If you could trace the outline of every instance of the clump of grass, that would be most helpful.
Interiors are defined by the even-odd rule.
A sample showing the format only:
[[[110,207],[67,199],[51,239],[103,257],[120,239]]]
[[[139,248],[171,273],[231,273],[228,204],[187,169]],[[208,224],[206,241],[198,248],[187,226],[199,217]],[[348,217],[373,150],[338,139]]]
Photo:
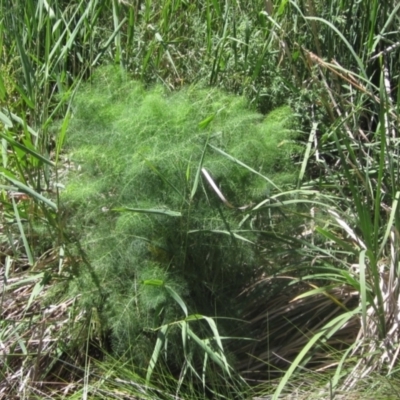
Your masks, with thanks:
[[[161,280],[186,302],[193,312],[213,316],[239,316],[241,307],[234,297],[253,276],[259,261],[253,245],[258,238],[250,231],[255,223],[248,218],[244,220],[240,209],[278,189],[296,183],[297,168],[295,161],[302,148],[295,141],[298,133],[293,129],[295,118],[289,107],[282,107],[265,118],[248,108],[244,98],[225,94],[221,91],[189,87],[171,95],[158,85],[145,92],[142,85],[129,79],[117,68],[100,69],[92,83],[84,86],[75,99],[74,114],[68,135],[67,147],[77,171],[70,175],[62,199],[63,205],[71,211],[71,224],[80,237],[93,267],[101,290],[97,290],[90,274],[82,270],[76,278],[75,289],[82,294],[81,305],[90,308],[97,307],[104,324],[104,332],[111,332],[114,351],[128,354],[136,360],[138,366],[145,366],[154,342],[151,330],[179,318],[182,313],[176,302],[167,295],[164,288],[143,285],[143,281]],[[252,173],[245,165],[252,167],[258,174]],[[242,165],[235,163],[231,159],[239,159]],[[175,363],[181,358],[177,350]]]

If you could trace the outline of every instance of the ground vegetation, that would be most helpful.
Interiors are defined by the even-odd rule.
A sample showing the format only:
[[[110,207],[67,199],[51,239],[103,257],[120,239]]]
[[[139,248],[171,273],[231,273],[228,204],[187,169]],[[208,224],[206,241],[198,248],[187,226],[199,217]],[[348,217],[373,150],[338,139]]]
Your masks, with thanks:
[[[398,115],[399,1],[224,1],[117,0],[63,1],[0,0],[0,43],[1,231],[2,294],[0,302],[1,396],[28,398],[279,398],[283,396],[329,398],[398,397],[398,276],[399,220]]]

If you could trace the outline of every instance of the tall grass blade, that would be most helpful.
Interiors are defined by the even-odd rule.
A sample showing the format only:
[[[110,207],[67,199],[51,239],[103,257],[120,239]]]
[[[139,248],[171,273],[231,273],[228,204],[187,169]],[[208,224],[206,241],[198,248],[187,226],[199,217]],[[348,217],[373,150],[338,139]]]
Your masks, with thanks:
[[[31,196],[35,199],[42,202],[47,205],[52,209],[56,212],[58,208],[56,204],[50,200],[34,190],[28,186],[21,182],[8,176],[3,172],[2,171],[1,175],[9,181],[21,191],[26,194]]]
[[[318,21],[330,27],[339,37],[349,50],[357,64],[360,70],[362,78],[364,78],[366,82],[369,82],[368,76],[364,65],[362,61],[346,38],[344,36],[331,22],[319,17],[305,17],[306,20],[314,21]]]
[[[12,128],[13,126],[12,122],[5,114],[0,111],[0,121],[4,124],[5,128]]]
[[[361,308],[362,324],[362,328],[364,332],[364,336],[366,339],[367,335],[367,300],[366,277],[366,267],[365,262],[366,250],[361,250],[359,257],[359,265],[360,287]]]
[[[34,262],[34,260],[30,246],[26,236],[25,233],[24,227],[23,227],[19,212],[18,207],[15,201],[14,197],[11,197],[15,216],[22,240],[24,245],[25,253],[27,256],[30,266],[33,266]]]
[[[41,154],[37,151],[32,148],[34,146],[25,146],[19,142],[15,140],[9,135],[6,134],[2,132],[0,132],[0,137],[3,139],[13,147],[16,148],[21,149],[24,153],[29,154],[38,160],[44,162],[44,163],[53,167],[54,165],[53,161],[50,160],[46,157]]]
[[[201,172],[202,171],[204,159],[208,144],[209,138],[209,134],[202,152],[198,167],[197,169],[190,196],[190,201],[192,201],[197,191],[198,186]],[[211,119],[210,118],[207,122],[202,124],[204,127],[213,120]]]
[[[283,191],[276,185],[267,177],[250,167],[236,158],[232,156],[220,149],[210,144],[208,144],[208,146],[230,160],[237,164],[242,166],[251,172],[259,176],[265,180],[270,184],[277,190],[280,192]]]
[[[169,294],[179,305],[182,309],[186,317],[188,316],[188,312],[187,307],[183,300],[175,290],[167,285],[164,285],[164,286],[166,290]]]
[[[166,337],[169,327],[168,325],[163,325],[159,330],[158,332],[157,339],[149,364],[146,375],[146,385],[149,386],[151,378],[152,375],[157,363],[162,347],[166,340]]]
[[[307,143],[306,148],[300,170],[297,187],[299,189],[303,180],[311,153],[312,145],[313,145],[318,126],[318,123],[313,122],[311,130]]]
[[[154,172],[168,185],[178,194],[183,198],[186,203],[187,201],[183,193],[169,180],[162,174],[152,162],[146,159],[144,159],[145,162],[150,169]]]
[[[314,335],[307,343],[302,349],[296,358],[292,363],[280,382],[272,397],[272,400],[279,400],[282,391],[288,383],[295,371],[299,366],[308,353],[318,342],[322,342],[322,343],[328,339],[336,332],[347,322],[351,319],[359,312],[360,308],[359,307],[354,310],[345,313],[335,318],[329,322]]]
[[[183,213],[164,209],[142,209],[136,208],[122,207],[119,207],[111,209],[111,211],[118,212],[129,212],[138,213],[151,214],[164,215],[172,217],[181,217]]]
[[[42,291],[44,288],[43,280],[37,282],[32,290],[28,301],[26,305],[25,311],[28,311],[31,305],[36,298]]]
[[[59,133],[56,140],[56,147],[55,164],[57,165],[58,163],[62,148],[65,140],[68,127],[70,119],[70,115],[69,108],[63,120],[63,122]]]
[[[14,121],[16,122],[22,127],[27,129],[29,133],[35,137],[38,137],[38,133],[32,128],[28,125],[27,125],[25,120],[19,117],[15,114],[9,111],[7,113],[10,118]],[[2,110],[5,111],[5,109]]]
[[[385,232],[381,243],[377,257],[381,257],[386,246],[390,233],[392,232],[396,216],[398,212],[398,207],[400,196],[400,191],[395,192],[395,197],[391,206],[390,215],[387,223],[386,226]]]

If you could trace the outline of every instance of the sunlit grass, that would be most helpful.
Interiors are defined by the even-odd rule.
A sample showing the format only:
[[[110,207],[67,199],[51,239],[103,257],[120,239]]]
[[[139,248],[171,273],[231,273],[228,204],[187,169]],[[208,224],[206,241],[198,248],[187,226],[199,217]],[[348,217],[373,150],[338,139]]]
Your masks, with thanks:
[[[272,158],[245,158],[252,144],[244,139],[227,149],[212,136],[208,145],[199,144],[198,154],[205,154],[205,166],[197,159],[175,167],[190,184],[181,196],[182,204],[196,200],[202,190],[201,181],[215,184],[207,198],[223,207],[243,208],[243,224],[250,223],[253,232],[213,228],[209,236],[225,235],[240,243],[251,234],[259,262],[253,285],[242,289],[250,295],[244,312],[254,323],[249,329],[265,350],[279,340],[279,330],[289,326],[287,332],[296,332],[296,342],[281,349],[282,354],[291,354],[280,381],[264,390],[266,394],[291,393],[306,397],[332,398],[332,393],[343,396],[372,395],[391,385],[397,366],[398,264],[398,76],[398,2],[298,1],[158,1],[135,2],[127,1],[0,1],[0,30],[0,85],[2,242],[3,264],[1,344],[8,354],[1,386],[7,393],[45,398],[34,382],[60,373],[50,369],[71,351],[81,373],[64,375],[73,382],[82,373],[86,382],[83,388],[71,385],[77,396],[142,396],[143,377],[133,376],[126,380],[138,386],[119,382],[121,387],[89,392],[92,381],[107,388],[107,382],[90,375],[87,340],[95,310],[85,315],[75,303],[47,290],[60,280],[68,282],[83,269],[94,280],[94,272],[77,240],[77,232],[66,229],[75,215],[64,210],[58,196],[62,181],[74,190],[78,203],[104,185],[100,172],[96,178],[73,182],[69,179],[76,167],[63,154],[69,127],[75,117],[74,98],[84,80],[90,79],[94,70],[105,61],[113,63],[147,85],[159,82],[170,92],[195,82],[246,95],[252,105],[265,112],[287,103],[298,115],[299,137],[273,141],[282,150],[293,141],[307,153],[292,159],[298,166],[297,193],[263,193],[270,176],[259,168]],[[316,348],[329,358],[330,343],[352,326],[357,333],[347,352],[333,358],[332,369],[307,377],[304,392],[300,381],[305,363]],[[259,183],[248,192],[221,188],[207,163],[207,153],[212,151],[219,154],[221,171],[243,171],[247,177],[255,174]],[[149,144],[141,149],[146,154],[148,175],[142,180],[162,178],[164,170],[153,161],[162,152],[171,159],[176,153]],[[285,311],[287,307],[305,307],[319,303],[310,332],[306,320]],[[226,398],[245,389],[241,386],[223,387],[215,373],[213,386]],[[165,261],[169,256],[162,240],[147,247],[156,259]],[[50,329],[52,315],[43,314],[41,305],[50,303],[63,329]],[[281,287],[281,297],[275,296],[275,310],[264,303],[271,288]],[[160,383],[169,397],[179,381],[170,377]],[[120,159],[116,156],[103,169],[122,174]],[[86,139],[99,155],[111,143]],[[270,350],[256,354],[261,364],[273,364]],[[278,278],[265,275],[273,263],[283,270]],[[195,398],[205,395],[186,385],[181,391]],[[127,227],[133,213],[121,213],[120,228]],[[177,184],[169,179],[162,183],[178,196]],[[199,122],[208,127],[214,110]],[[103,127],[105,114],[89,128]],[[134,119],[134,113],[128,110],[120,121]],[[320,310],[332,306],[332,320]],[[153,210],[155,202],[147,202],[141,210]],[[116,110],[110,103],[109,118],[115,117]],[[226,122],[234,125],[235,115],[228,115]],[[183,211],[155,208],[158,213]],[[302,223],[292,222],[293,210]],[[351,292],[352,306],[347,302],[346,291]],[[321,394],[310,388],[324,385]],[[269,329],[259,335],[259,325]],[[95,209],[86,218],[97,218]],[[110,369],[120,370],[117,360]],[[159,110],[166,106],[160,99]],[[190,235],[198,235],[199,226]]]

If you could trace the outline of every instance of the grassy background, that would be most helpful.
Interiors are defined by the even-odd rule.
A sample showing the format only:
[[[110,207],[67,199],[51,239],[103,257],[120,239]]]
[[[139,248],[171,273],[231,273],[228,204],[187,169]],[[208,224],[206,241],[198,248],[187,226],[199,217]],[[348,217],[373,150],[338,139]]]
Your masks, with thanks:
[[[74,396],[112,397],[125,396],[151,398],[178,392],[184,397],[249,397],[254,390],[259,394],[291,392],[304,368],[315,368],[323,373],[309,373],[311,383],[303,391],[308,397],[310,387],[328,384],[327,399],[358,387],[364,399],[374,389],[367,376],[380,376],[381,387],[395,384],[398,334],[398,127],[398,1],[378,2],[266,1],[35,1],[1,0],[0,41],[1,46],[0,79],[2,246],[2,319],[0,328],[3,353],[1,392],[13,395],[55,398],[51,382],[44,391],[38,382],[71,381]],[[137,260],[133,283],[141,270],[142,289],[130,288],[130,279],[122,279],[122,291],[140,293],[136,307],[153,320],[139,325],[161,328],[139,336],[146,344],[140,368],[130,375],[131,365],[125,368],[132,337],[114,354],[99,357],[105,350],[112,353],[109,330],[123,322],[112,317],[125,302],[118,302],[116,273],[109,275],[104,265],[114,264],[126,271],[133,253]],[[260,342],[228,341],[224,337],[237,335],[230,322],[210,318],[219,315],[210,309],[218,294],[228,296],[223,277],[203,265],[181,272],[193,239],[197,254],[214,254],[221,272],[234,264],[243,293],[235,304],[222,299],[221,313],[230,318],[238,312],[250,325],[238,336],[256,338]],[[234,212],[220,199],[200,167],[209,172],[228,201],[236,207],[252,205],[243,212]],[[175,236],[176,217],[148,213],[152,208],[180,213],[185,224]],[[230,233],[225,238],[213,231],[194,241],[191,225]],[[249,389],[242,379],[266,381],[260,389]],[[102,64],[113,64],[119,72],[96,71]],[[146,238],[148,242],[128,239],[131,231]],[[99,242],[109,228],[115,241]],[[206,288],[212,294],[206,304],[199,302]],[[165,349],[178,360],[169,365],[165,360]],[[125,207],[141,207],[146,213],[129,213]],[[240,281],[239,272],[246,268],[252,272]],[[124,386],[121,375],[136,385]],[[259,175],[274,179],[275,188]],[[276,368],[281,370],[281,379],[275,382]],[[98,212],[118,207],[125,211]],[[232,156],[251,168],[232,162]],[[175,263],[180,273],[170,273]],[[123,327],[114,337],[126,334]],[[170,352],[166,343],[176,343]],[[265,302],[273,292],[274,301]],[[256,112],[268,113],[266,119]]]

